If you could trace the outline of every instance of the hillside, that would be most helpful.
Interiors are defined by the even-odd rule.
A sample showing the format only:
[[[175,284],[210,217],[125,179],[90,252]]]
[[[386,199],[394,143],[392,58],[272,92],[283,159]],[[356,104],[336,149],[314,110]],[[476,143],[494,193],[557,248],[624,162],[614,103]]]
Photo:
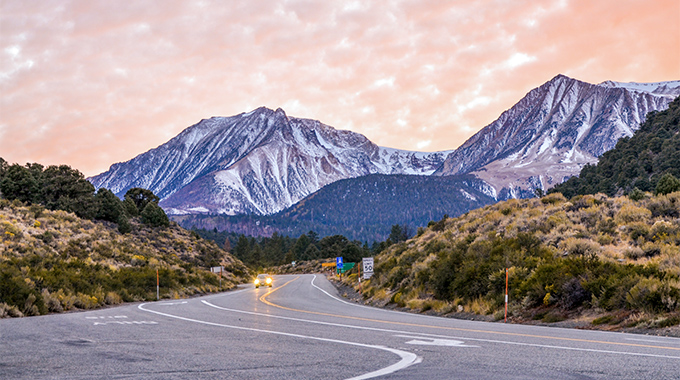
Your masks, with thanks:
[[[441,220],[407,242],[394,245],[376,257],[375,274],[373,278],[360,284],[347,279],[369,302],[448,315],[485,315],[494,320],[503,319],[504,308],[505,268],[509,268],[509,320],[554,322],[578,319],[581,327],[605,326],[611,329],[631,327],[664,327],[680,324],[680,191],[669,194],[654,196],[650,194],[636,201],[626,197],[611,198],[602,194],[578,196],[568,200],[558,193],[539,198],[507,201],[472,211],[460,217]]]
[[[247,267],[211,242],[206,241],[172,223],[169,227],[150,227],[140,222],[140,217],[132,218],[130,233],[121,234],[115,223],[82,219],[72,213],[60,210],[52,211],[37,204],[28,206],[17,200],[11,202],[0,197],[0,317],[44,314],[75,309],[91,309],[124,302],[150,300],[156,300],[156,270],[160,275],[160,298],[178,298],[200,293],[231,289],[239,283],[249,280]],[[222,279],[209,271],[209,266],[225,265],[226,272]]]
[[[323,236],[341,234],[352,240],[368,242],[387,240],[392,224],[406,225],[413,231],[433,220],[439,220],[444,215],[458,216],[468,210],[494,203],[495,199],[487,194],[490,190],[486,184],[470,175],[456,176],[382,175],[375,174],[356,178],[341,180],[328,185],[294,205],[274,215],[268,216],[187,215],[171,217],[185,228],[217,229],[255,236],[270,236],[275,232],[286,236],[297,237],[312,230]]]
[[[578,177],[573,177],[562,184],[556,186],[549,192],[560,192],[569,197],[578,194],[594,194],[600,192],[612,195],[619,193],[628,193],[637,188],[642,191],[654,191],[660,178],[667,173],[680,179],[680,97],[674,100],[665,111],[650,113],[638,131],[630,138],[624,138],[618,141],[615,148],[603,154],[596,165],[589,165],[583,168]]]

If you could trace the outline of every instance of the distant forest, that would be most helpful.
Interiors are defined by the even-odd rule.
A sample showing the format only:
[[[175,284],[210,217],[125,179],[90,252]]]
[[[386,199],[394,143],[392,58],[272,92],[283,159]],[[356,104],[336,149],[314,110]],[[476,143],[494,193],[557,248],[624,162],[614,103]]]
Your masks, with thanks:
[[[270,237],[248,237],[242,234],[214,230],[194,229],[193,231],[205,239],[214,241],[222,248],[230,252],[251,268],[262,268],[285,264],[289,264],[294,261],[303,261],[328,258],[343,257],[345,262],[360,262],[361,258],[375,255],[393,244],[402,242],[413,236],[409,226],[393,225],[387,240],[382,242],[374,242],[369,247],[368,243],[355,240],[351,241],[343,235],[334,235],[321,238],[316,232],[312,231],[302,234],[297,238],[282,236],[276,232]]]
[[[454,176],[381,175],[376,174],[338,181],[325,187],[285,210],[270,216],[246,215],[231,216],[223,215],[184,215],[171,217],[185,228],[228,231],[249,236],[273,236],[274,231],[280,235],[297,237],[312,230],[322,236],[344,235],[349,239],[365,242],[384,241],[389,237],[393,225],[405,226],[412,231],[425,226],[431,221],[440,219],[445,215],[458,216],[472,209],[495,203],[496,200],[482,192],[483,182],[472,175]]]

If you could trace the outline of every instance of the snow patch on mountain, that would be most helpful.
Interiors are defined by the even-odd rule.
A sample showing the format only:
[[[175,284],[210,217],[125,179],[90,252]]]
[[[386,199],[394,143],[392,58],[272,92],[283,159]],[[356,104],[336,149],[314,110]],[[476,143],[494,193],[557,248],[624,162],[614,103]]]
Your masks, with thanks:
[[[578,173],[585,164],[596,162],[599,155],[612,148],[620,137],[631,136],[650,111],[666,109],[674,96],[680,95],[680,81],[657,82],[652,84],[615,82],[609,81],[594,85],[560,75],[531,91],[515,105],[455,150],[428,153],[380,147],[359,133],[339,130],[315,120],[290,117],[281,109],[273,110],[263,107],[231,117],[212,117],[189,127],[168,142],[126,162],[112,165],[109,171],[89,179],[96,188],[107,187],[120,197],[133,186],[149,189],[161,198],[161,205],[170,214],[216,213],[221,214],[273,214],[296,203],[325,186],[339,180],[374,174],[453,175],[471,173],[482,179],[473,185],[479,191],[496,199],[530,196],[536,188],[547,189]]]
[[[680,96],[680,81],[669,81],[650,83],[626,82],[618,82],[609,80],[599,84],[599,86],[613,88],[625,88],[629,90],[641,92],[645,92],[657,95],[673,98]]]
[[[559,75],[547,83],[531,91],[513,107],[472,137],[447,157],[443,164],[434,175],[451,175],[473,173],[494,187],[499,197],[532,194],[535,188],[547,189],[578,173],[584,165],[596,163],[601,154],[614,147],[619,138],[632,136],[650,111],[666,109],[673,97],[667,96],[671,89],[677,89],[680,95],[680,81],[662,82],[650,84],[611,82],[595,85]],[[659,95],[660,88],[665,92]]]

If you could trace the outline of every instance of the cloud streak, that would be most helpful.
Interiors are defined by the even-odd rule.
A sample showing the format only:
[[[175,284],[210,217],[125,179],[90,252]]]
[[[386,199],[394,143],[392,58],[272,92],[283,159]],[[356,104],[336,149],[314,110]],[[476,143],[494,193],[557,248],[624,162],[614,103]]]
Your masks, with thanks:
[[[442,150],[455,148],[518,101],[527,92],[560,73],[595,84],[607,80],[647,82],[680,79],[680,2],[670,0],[461,2],[441,1],[385,1],[363,2],[331,1],[139,1],[122,3],[106,1],[5,1],[0,6],[0,156],[11,162],[67,163],[91,176],[107,169],[112,163],[124,161],[161,144],[204,117],[234,115],[260,106],[283,107],[289,115],[317,119],[334,127],[362,133],[380,145],[404,149]]]

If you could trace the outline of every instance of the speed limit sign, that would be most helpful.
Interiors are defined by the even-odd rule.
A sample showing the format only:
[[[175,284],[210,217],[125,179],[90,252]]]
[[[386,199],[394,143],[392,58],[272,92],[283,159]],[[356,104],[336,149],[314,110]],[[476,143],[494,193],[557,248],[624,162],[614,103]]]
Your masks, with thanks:
[[[368,279],[373,275],[374,269],[374,260],[373,256],[368,258],[363,258],[362,261],[363,277],[364,279]]]

